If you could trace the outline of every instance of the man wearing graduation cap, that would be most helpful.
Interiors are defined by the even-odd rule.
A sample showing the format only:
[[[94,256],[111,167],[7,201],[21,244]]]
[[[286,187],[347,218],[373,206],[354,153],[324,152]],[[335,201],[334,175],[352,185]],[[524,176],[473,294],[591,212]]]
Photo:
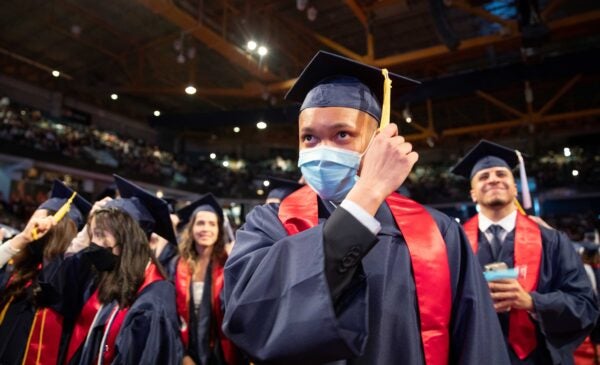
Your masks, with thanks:
[[[497,343],[502,337],[480,269],[458,224],[439,212],[424,207],[394,192],[408,175],[417,157],[393,124],[384,126],[389,112],[389,91],[382,93],[384,77],[382,71],[330,53],[320,52],[312,60],[286,97],[302,103],[299,119],[300,141],[299,166],[308,185],[292,193],[279,204],[267,204],[256,208],[247,216],[246,223],[238,232],[235,246],[225,267],[225,334],[257,362],[300,364],[336,362],[342,364],[507,364],[508,358],[504,346]],[[396,84],[413,82],[400,76],[390,74]],[[376,133],[380,120],[382,129]]]
[[[538,224],[519,210],[515,181],[511,169],[520,164],[522,185],[527,183],[522,157],[519,152],[482,139],[459,163],[452,168],[452,172],[470,179],[472,201],[479,205],[479,213],[463,226],[482,267],[489,267],[504,263],[507,268],[515,268],[515,277],[489,281],[490,291],[505,337],[512,364],[573,364],[573,352],[591,330],[599,313],[592,289],[581,262],[567,236],[563,233]],[[525,187],[524,199],[525,207],[529,206],[530,199]]]

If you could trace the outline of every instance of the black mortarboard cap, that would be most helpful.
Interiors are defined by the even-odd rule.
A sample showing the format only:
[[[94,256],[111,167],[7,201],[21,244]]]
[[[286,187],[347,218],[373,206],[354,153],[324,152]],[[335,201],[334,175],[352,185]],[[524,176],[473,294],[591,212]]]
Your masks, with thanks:
[[[146,212],[140,211],[141,214],[138,215],[138,222],[145,230],[149,229],[147,223],[154,221],[151,231],[157,234],[167,240],[172,244],[177,244],[170,217],[168,204],[164,200],[159,198],[133,183],[117,175],[113,175],[122,200],[126,200],[136,198],[145,208]]]
[[[511,170],[519,164],[519,160],[517,155],[516,150],[508,148],[498,144],[486,140],[482,140],[474,147],[455,165],[451,169],[452,173],[471,179],[478,171],[493,167],[505,167]]]
[[[576,250],[579,254],[596,255],[600,250],[600,244],[590,241],[589,241],[583,240],[585,241],[573,242],[573,243]]]
[[[302,103],[300,110],[313,107],[346,107],[356,109],[368,113],[379,122],[381,117],[381,107],[383,100],[383,84],[384,79],[381,69],[364,64],[329,52],[319,51],[305,68],[285,97],[285,99]],[[389,73],[389,77],[392,81],[392,86],[418,84],[419,82],[397,74]]]
[[[207,211],[215,213],[222,222],[224,218],[223,215],[223,211],[220,205],[212,193],[207,193],[197,200],[191,203],[177,211],[177,214],[181,220],[180,225],[183,226],[187,224],[195,214],[201,211]]]
[[[56,212],[67,202],[74,192],[74,191],[59,180],[54,180],[50,198],[39,206],[38,209],[44,209]],[[92,207],[90,203],[79,194],[76,195],[68,213],[69,217],[74,221],[79,229],[83,228],[86,222],[86,218]]]
[[[269,182],[269,192],[266,199],[278,199],[282,200],[289,195],[303,186],[303,185],[293,180],[279,178],[273,177],[268,177],[267,179]]]

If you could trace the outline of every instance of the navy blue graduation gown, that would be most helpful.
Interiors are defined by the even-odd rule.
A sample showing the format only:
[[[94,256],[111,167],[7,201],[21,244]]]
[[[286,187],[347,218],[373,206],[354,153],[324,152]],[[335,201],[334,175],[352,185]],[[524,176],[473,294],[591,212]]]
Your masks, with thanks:
[[[173,285],[169,281],[161,280],[148,285],[138,296],[126,315],[115,341],[116,355],[111,364],[180,364],[183,356],[183,350],[180,338],[178,324],[178,318],[175,305],[175,291]],[[102,307],[96,322],[93,326],[84,346],[79,364],[84,365],[90,364],[98,356],[99,348],[108,318],[115,304],[113,303]]]
[[[160,254],[157,258],[157,260],[164,269],[167,275],[169,280],[173,281],[175,276],[177,262],[179,258],[178,250],[175,244],[168,243],[163,249]]]
[[[63,316],[63,329],[59,354],[59,363],[65,363],[69,343],[76,320],[84,305],[96,289],[97,273],[87,256],[93,252],[92,248],[87,248],[67,258],[55,258],[47,264],[47,270],[43,270],[39,278],[39,282],[46,305]],[[69,364],[77,364],[81,350],[78,351]]]
[[[416,365],[424,363],[415,286],[411,270],[411,259],[405,242],[387,205],[382,205],[375,216],[383,228],[376,237],[341,207],[330,214],[320,206],[318,226],[289,237],[277,216],[278,205],[270,204],[255,208],[247,217],[246,223],[237,233],[236,244],[226,264],[224,296],[226,310],[223,328],[228,337],[255,360],[289,364],[323,363],[336,361],[340,364],[405,364]],[[502,339],[502,334],[479,266],[460,226],[448,217],[434,210],[429,210],[437,224],[446,243],[451,274],[452,310],[449,362],[453,364],[508,364],[508,357]],[[323,245],[336,234],[343,239],[332,241],[352,247],[366,246],[363,242],[372,241],[372,248],[364,253],[352,277],[341,279],[342,289],[332,283],[326,268],[332,248]]]
[[[21,364],[24,355],[28,337],[35,314],[35,309],[32,299],[32,291],[29,287],[20,298],[16,298],[10,305],[0,326],[0,364]],[[5,283],[0,289],[0,297],[4,297],[4,291],[9,278],[11,274],[11,270],[6,266],[0,270],[0,282]]]
[[[536,327],[538,345],[532,354],[524,360],[520,360],[508,344],[512,364],[573,364],[573,352],[591,331],[598,316],[598,309],[591,284],[585,272],[581,259],[577,254],[572,243],[564,233],[540,226],[542,237],[542,258],[537,288],[531,295],[534,303],[536,316],[533,322]],[[496,260],[492,256],[490,246],[483,234],[479,232],[480,245],[477,255],[482,267],[488,263],[498,261],[504,262],[510,267],[514,267],[514,230],[507,235]],[[505,337],[508,336],[509,315],[505,312],[498,315]]]
[[[213,282],[212,278],[213,272],[212,267],[213,263],[210,263],[207,268],[204,281],[204,285],[200,308],[197,312],[194,307],[192,285],[192,280],[188,289],[190,298],[188,310],[189,310],[189,341],[188,348],[184,349],[186,355],[191,357],[196,364],[226,365],[227,362],[224,356],[217,325],[217,317],[214,313],[212,302],[212,290]],[[248,363],[242,354],[238,353],[236,358],[240,361],[236,364],[246,364]],[[177,260],[170,264],[176,269],[177,265]]]
[[[38,307],[42,307],[46,307],[47,301],[42,292],[38,293],[35,302],[38,305],[34,304],[33,291],[30,285],[19,298],[15,298],[10,305],[5,315],[4,320],[0,326],[0,365],[5,364],[20,364],[22,361],[36,311]],[[0,297],[3,296],[10,277],[12,273],[12,265],[5,265],[0,271],[0,283],[4,283],[0,288]],[[49,265],[44,265],[38,274],[38,280],[45,275],[50,275],[56,267]]]

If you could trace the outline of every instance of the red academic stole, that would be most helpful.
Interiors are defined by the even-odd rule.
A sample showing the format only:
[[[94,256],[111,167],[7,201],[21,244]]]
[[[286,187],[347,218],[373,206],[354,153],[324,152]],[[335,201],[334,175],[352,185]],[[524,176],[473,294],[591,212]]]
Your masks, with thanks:
[[[84,342],[98,310],[101,305],[98,298],[98,290],[96,289],[84,305],[77,319],[70,339],[66,357],[65,360],[65,364],[70,362],[77,351]]]
[[[184,347],[187,351],[189,344],[189,323],[190,315],[189,311],[190,295],[190,288],[192,273],[185,259],[180,258],[177,263],[175,278],[176,300],[176,308],[181,321],[183,322],[180,329],[181,336]]]
[[[46,308],[41,308],[36,311],[29,335],[25,354],[23,358],[22,365],[36,365],[55,364],[57,363],[62,332],[62,325],[63,317],[52,309]]]
[[[121,327],[130,307],[120,309],[117,305],[109,317],[110,319],[116,311],[114,319],[107,329],[105,329],[106,333],[106,340],[104,349],[100,349],[102,353],[103,364],[111,364],[116,354],[115,350],[116,339],[120,331]],[[148,286],[153,283],[158,281],[165,280],[155,264],[151,263],[145,271],[145,277],[144,281],[137,292],[138,295]]]
[[[224,315],[221,306],[220,294],[223,288],[224,282],[224,270],[223,266],[213,262],[212,266],[211,283],[211,306],[215,320],[211,325],[210,334],[210,347],[214,348],[215,344],[214,342],[217,335],[219,339],[224,358],[227,364],[235,364],[239,362],[238,353],[234,345],[223,333],[221,327]],[[181,330],[182,341],[185,349],[188,349],[189,343],[189,323],[190,315],[189,311],[190,295],[190,288],[192,273],[186,260],[180,258],[177,264],[177,268],[175,276],[176,300],[177,311],[183,323]]]
[[[450,275],[446,245],[435,222],[429,213],[419,204],[396,193],[392,193],[386,200],[397,225],[405,239],[409,250],[414,276],[414,280],[417,294],[421,334],[426,365],[440,365],[448,363],[449,353],[449,327],[451,315],[451,298]],[[279,218],[290,236],[318,225],[318,212],[317,195],[310,187],[306,186],[288,196],[281,204],[279,210]]]
[[[524,215],[518,212],[516,220],[514,248],[514,263],[515,267],[526,267],[525,275],[519,275],[518,280],[519,284],[528,292],[534,291],[537,287],[541,261],[542,249],[541,232],[538,225]],[[526,310],[517,310],[513,309],[510,313],[509,320],[509,327],[508,342],[521,360],[525,359],[537,346],[536,333],[535,326]],[[476,215],[465,223],[463,227],[474,252],[477,253],[478,247],[478,215]]]

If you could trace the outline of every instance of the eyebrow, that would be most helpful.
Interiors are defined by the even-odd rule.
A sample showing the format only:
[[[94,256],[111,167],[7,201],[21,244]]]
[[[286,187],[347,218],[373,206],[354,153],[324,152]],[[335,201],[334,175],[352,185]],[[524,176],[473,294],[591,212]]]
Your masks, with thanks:
[[[336,122],[336,123],[328,125],[328,128],[333,129],[353,129],[356,127],[346,122]],[[309,126],[301,128],[300,132],[303,133],[315,133],[315,129]]]

